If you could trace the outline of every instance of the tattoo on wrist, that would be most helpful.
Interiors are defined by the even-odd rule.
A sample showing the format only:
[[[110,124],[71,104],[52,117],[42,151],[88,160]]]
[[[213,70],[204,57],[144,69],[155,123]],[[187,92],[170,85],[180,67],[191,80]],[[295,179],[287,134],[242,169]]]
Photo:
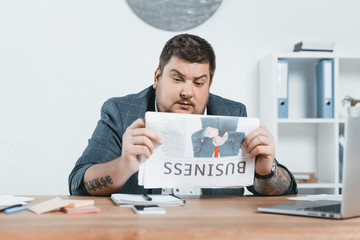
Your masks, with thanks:
[[[268,179],[255,179],[254,186],[255,190],[259,193],[265,195],[280,195],[284,193],[289,187],[291,182],[291,179],[287,171],[281,167],[277,166],[277,174],[272,177]]]
[[[85,184],[86,189],[90,194],[97,191],[99,189],[105,188],[109,187],[110,184],[113,184],[113,182],[110,176],[108,175],[99,179],[100,178],[95,178],[92,180],[86,181]]]

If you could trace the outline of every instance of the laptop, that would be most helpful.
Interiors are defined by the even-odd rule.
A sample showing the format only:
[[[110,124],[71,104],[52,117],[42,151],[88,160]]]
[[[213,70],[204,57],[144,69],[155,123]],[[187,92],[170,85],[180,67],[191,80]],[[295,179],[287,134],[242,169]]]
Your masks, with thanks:
[[[323,200],[303,202],[298,202],[291,204],[285,204],[270,206],[258,207],[258,211],[262,212],[283,214],[307,216],[316,217],[327,218],[342,219],[360,216],[360,186],[359,188],[360,180],[360,118],[348,118],[345,125],[345,140],[344,153],[343,176],[342,201]]]

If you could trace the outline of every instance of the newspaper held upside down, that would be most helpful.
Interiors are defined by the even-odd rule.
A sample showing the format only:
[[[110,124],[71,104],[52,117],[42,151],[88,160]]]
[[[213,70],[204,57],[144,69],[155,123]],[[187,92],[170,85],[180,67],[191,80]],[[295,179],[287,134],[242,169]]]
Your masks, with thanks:
[[[250,158],[246,151],[241,148],[241,144],[248,133],[259,127],[260,121],[256,118],[200,115],[192,114],[166,113],[160,112],[146,112],[145,117],[146,127],[156,132],[162,138],[162,145],[156,145],[153,154],[147,159],[141,155],[138,177],[138,183],[146,188],[202,187],[203,188],[212,188],[253,185],[254,177],[255,158]]]

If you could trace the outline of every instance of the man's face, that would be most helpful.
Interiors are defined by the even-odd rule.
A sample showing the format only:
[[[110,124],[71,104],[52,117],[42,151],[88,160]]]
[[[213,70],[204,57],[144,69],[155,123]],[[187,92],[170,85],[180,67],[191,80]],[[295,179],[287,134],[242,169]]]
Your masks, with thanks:
[[[160,75],[160,69],[158,68],[155,73],[154,82],[153,86],[156,91],[156,99],[158,111],[163,112],[185,113],[196,114],[203,114],[208,101],[210,87],[212,82],[210,82],[210,76],[209,63],[191,63],[173,56],[164,68],[162,73]]]

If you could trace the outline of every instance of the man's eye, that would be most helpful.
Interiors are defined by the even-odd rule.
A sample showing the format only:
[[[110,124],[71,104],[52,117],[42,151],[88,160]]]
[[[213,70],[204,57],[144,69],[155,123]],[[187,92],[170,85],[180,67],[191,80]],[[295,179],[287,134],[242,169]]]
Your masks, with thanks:
[[[174,81],[180,82],[181,80],[177,78],[173,78]]]
[[[205,84],[200,82],[195,82],[195,85],[198,86],[203,86]]]

